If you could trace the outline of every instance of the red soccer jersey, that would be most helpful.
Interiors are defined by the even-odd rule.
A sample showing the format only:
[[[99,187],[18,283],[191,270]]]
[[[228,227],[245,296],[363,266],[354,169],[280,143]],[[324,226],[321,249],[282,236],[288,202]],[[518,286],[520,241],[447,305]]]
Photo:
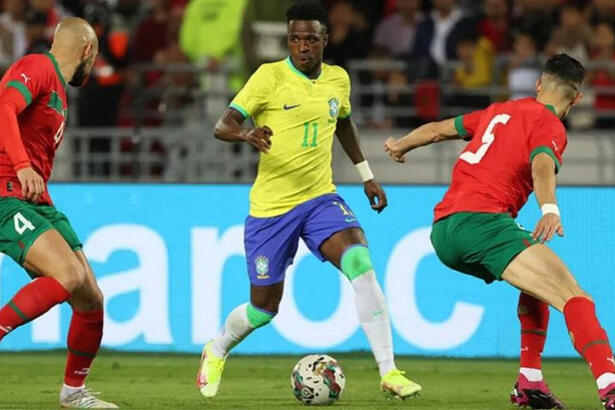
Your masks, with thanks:
[[[0,93],[12,87],[20,93],[25,101],[25,108],[17,114],[17,120],[19,131],[27,156],[25,164],[14,164],[8,154],[6,144],[11,142],[4,138],[5,142],[0,145],[0,196],[9,196],[23,199],[21,187],[16,175],[16,170],[29,165],[47,182],[51,174],[55,152],[62,140],[67,114],[66,84],[52,53],[27,55],[16,62],[9,68],[0,82]],[[38,202],[52,204],[47,188]]]
[[[458,212],[508,213],[515,218],[533,190],[531,171],[531,161],[536,154],[543,152],[554,158],[557,173],[561,164],[562,156],[567,144],[565,128],[550,106],[543,105],[532,98],[524,99],[493,104],[484,110],[474,112],[455,118],[455,125],[460,136],[467,137],[470,141],[462,152],[454,167],[451,184],[443,199],[435,208],[435,221]]]

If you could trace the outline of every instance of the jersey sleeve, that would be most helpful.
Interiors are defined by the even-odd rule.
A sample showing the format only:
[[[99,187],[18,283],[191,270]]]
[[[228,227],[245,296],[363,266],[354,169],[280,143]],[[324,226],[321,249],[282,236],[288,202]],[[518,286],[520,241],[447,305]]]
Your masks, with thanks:
[[[454,120],[455,127],[458,133],[463,139],[467,140],[471,140],[478,126],[483,114],[484,110],[480,110],[469,113],[463,115],[457,116]]]
[[[5,88],[15,88],[24,99],[26,107],[43,92],[48,81],[49,77],[49,73],[45,69],[46,65],[41,64],[39,60],[40,56],[31,55],[25,57],[18,61],[10,67],[6,75]]]
[[[229,107],[239,111],[245,117],[253,116],[264,109],[272,96],[272,78],[265,65],[261,65],[252,75],[230,104]]]
[[[542,117],[533,128],[529,138],[530,164],[534,157],[540,153],[545,153],[553,159],[556,167],[556,173],[559,172],[562,162],[562,156],[567,144],[566,131],[561,121],[549,113],[549,117]]]
[[[350,98],[351,94],[351,85],[350,78],[347,72],[343,70],[344,77],[343,98],[341,102],[338,117],[340,119],[346,119],[350,117],[352,113]]]

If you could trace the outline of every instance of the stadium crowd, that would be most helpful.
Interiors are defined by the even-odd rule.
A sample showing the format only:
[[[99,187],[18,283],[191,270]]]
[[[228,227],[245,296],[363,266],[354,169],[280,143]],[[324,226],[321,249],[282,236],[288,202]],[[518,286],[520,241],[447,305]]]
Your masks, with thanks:
[[[542,59],[559,51],[565,51],[590,67],[586,103],[589,109],[570,119],[573,126],[615,127],[615,0],[323,0],[330,14],[330,38],[325,57],[327,61],[351,69],[353,59],[376,64],[353,79],[363,85],[381,84],[386,90],[384,107],[415,107],[413,116],[373,118],[366,125],[383,128],[431,119],[443,115],[440,106],[477,107],[496,99],[531,95]],[[206,98],[207,112],[218,112],[248,76],[260,63],[283,56],[285,10],[294,0],[3,0],[0,21],[0,65],[5,67],[24,54],[47,51],[54,26],[64,15],[82,16],[95,25],[101,46],[93,77],[85,88],[79,91],[78,125],[87,127],[185,124],[187,116],[171,117],[163,114],[192,107],[193,117],[202,119],[193,90],[199,89]],[[191,63],[202,71],[164,70],[162,66],[179,66]],[[372,68],[392,59],[403,62],[403,68]],[[373,106],[373,98],[362,94],[359,100],[365,107]],[[134,107],[140,107],[145,114],[137,118]],[[448,93],[439,89],[442,83],[450,85]],[[145,64],[155,65],[147,69],[135,69]]]

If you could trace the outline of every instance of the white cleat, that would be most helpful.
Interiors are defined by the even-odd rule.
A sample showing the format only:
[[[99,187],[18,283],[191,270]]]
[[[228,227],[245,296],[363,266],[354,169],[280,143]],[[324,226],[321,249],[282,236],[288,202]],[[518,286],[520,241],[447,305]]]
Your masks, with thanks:
[[[103,401],[94,395],[101,394],[90,391],[88,388],[84,388],[72,394],[66,394],[60,393],[60,404],[62,408],[76,408],[115,409],[120,408],[115,404]]]
[[[211,341],[204,346],[201,358],[201,361],[196,381],[197,387],[202,395],[206,398],[213,398],[217,393],[220,385],[222,373],[224,369],[225,359],[217,357],[211,350],[211,347],[214,341]]]

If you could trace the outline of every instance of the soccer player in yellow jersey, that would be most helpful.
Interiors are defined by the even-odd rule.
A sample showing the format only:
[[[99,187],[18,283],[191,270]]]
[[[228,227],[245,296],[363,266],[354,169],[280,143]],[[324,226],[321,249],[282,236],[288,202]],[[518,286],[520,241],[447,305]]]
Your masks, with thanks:
[[[276,314],[282,297],[285,272],[294,259],[300,237],[320,260],[332,262],[350,280],[355,293],[357,313],[379,367],[382,391],[403,398],[417,394],[422,388],[408,379],[395,367],[391,330],[384,296],[373,269],[364,233],[352,210],[336,192],[332,179],[332,144],[335,133],[344,150],[356,166],[364,182],[365,193],[375,211],[380,212],[387,206],[386,194],[375,181],[358,143],[357,130],[351,119],[349,76],[343,68],[322,63],[323,52],[328,40],[326,10],[314,3],[299,3],[287,10],[289,58],[260,66],[232,102],[216,125],[215,134],[217,138],[232,142],[245,141],[261,151],[258,174],[250,195],[250,213],[245,226],[245,248],[251,287],[251,302],[239,306],[230,313],[219,336],[205,345],[197,378],[198,389],[206,397],[214,397],[218,390],[225,360],[229,351],[255,329],[269,323]],[[252,117],[256,128],[243,128],[242,124],[247,117]]]

